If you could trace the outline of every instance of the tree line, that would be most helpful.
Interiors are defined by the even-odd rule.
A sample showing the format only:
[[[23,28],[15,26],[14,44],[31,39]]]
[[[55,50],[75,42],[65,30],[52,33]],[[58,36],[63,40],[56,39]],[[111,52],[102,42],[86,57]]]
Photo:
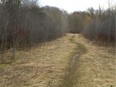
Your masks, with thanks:
[[[3,54],[5,50],[12,49],[12,53],[11,60],[15,60],[15,55],[16,49],[23,49],[30,48],[36,45],[38,45],[47,41],[53,40],[59,37],[61,37],[65,35],[67,33],[79,33],[83,35],[85,37],[91,40],[102,41],[111,42],[115,42],[115,29],[116,31],[115,24],[116,15],[115,11],[115,7],[110,8],[106,10],[101,9],[101,7],[100,6],[98,10],[94,10],[93,8],[89,8],[88,10],[83,12],[79,11],[78,11],[71,13],[70,14],[63,10],[60,10],[59,8],[47,6],[43,7],[39,7],[37,0],[1,0],[0,7],[0,50],[1,54]],[[1,62],[3,63],[5,61],[4,58],[1,58],[0,61]]]
[[[43,42],[45,41],[54,39],[61,36],[65,34],[66,30],[66,22],[67,22],[66,18],[67,13],[64,11],[62,11],[55,7],[50,7],[48,6],[40,8],[37,4],[37,2],[33,0],[32,1],[26,0],[3,0],[1,4],[0,5],[0,46],[2,50],[9,48],[14,47],[15,44],[17,46],[15,47],[23,46],[27,47],[37,43]]]
[[[37,0],[1,0],[0,7],[0,50],[1,54],[6,50],[8,49],[12,49],[12,58],[10,59],[14,60],[15,56],[16,49],[29,48],[33,47],[35,45],[49,41],[57,38],[62,36],[66,34],[67,30],[67,12],[59,9],[55,7],[48,7],[50,6],[42,7],[40,8],[38,5]],[[1,61],[3,61],[2,59]]]

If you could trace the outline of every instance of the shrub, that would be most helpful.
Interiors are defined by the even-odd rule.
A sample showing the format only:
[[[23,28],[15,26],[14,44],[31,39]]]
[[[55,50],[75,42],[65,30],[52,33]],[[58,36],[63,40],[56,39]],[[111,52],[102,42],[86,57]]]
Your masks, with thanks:
[[[89,25],[85,27],[83,31],[83,35],[87,38],[91,39],[89,40],[105,41],[111,42],[115,42],[115,29],[116,31],[115,26],[115,11],[113,10],[111,10],[110,15],[108,12],[110,11],[105,11],[98,15],[97,14],[93,15],[95,16],[93,20]]]

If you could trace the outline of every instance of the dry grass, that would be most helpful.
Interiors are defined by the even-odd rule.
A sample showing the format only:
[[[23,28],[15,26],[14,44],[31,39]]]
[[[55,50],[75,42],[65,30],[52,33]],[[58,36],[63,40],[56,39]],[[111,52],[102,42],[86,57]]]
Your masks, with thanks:
[[[69,57],[68,57],[72,52],[75,47],[75,45],[69,42],[70,35],[69,37],[68,35],[62,38],[57,39],[57,40],[45,43],[44,46],[35,48],[30,49],[32,50],[26,51],[18,51],[16,54],[16,62],[10,65],[4,66],[6,64],[0,66],[0,87],[57,87],[60,83],[65,74],[67,64],[68,64]],[[12,56],[8,52],[4,55],[8,58],[8,56]]]
[[[62,83],[58,86],[61,87],[74,87],[75,85],[75,80],[77,80],[77,77],[74,77],[78,74],[76,74],[77,68],[78,60],[81,56],[82,55],[86,53],[87,53],[87,48],[85,47],[86,46],[80,43],[75,40],[73,35],[69,36],[72,38],[69,39],[71,43],[75,44],[76,46],[73,52],[71,53],[69,62],[66,73],[64,78],[63,79]]]
[[[111,46],[108,47],[104,46],[105,47],[96,45],[91,42],[90,42],[82,37],[79,37],[79,35],[75,35],[75,40],[77,40],[77,42],[81,42],[80,43],[85,45],[88,50],[89,51],[85,54],[81,56],[82,57],[78,59],[76,75],[75,77],[77,78],[75,82],[75,86],[73,87],[116,87],[116,63],[115,50],[114,50],[115,48]]]
[[[60,86],[61,83],[64,82],[65,78],[66,75],[70,75],[68,71],[67,70],[70,66],[70,62],[77,53],[78,55],[78,51],[81,49],[86,54],[82,54],[76,61],[76,64],[73,65],[75,71],[73,73],[72,68],[70,71],[72,72],[71,75],[71,79],[68,81],[70,82],[72,87],[116,87],[115,79],[116,75],[115,69],[116,69],[115,53],[113,49],[115,48],[111,47],[106,47],[95,45],[87,40],[83,38],[78,35],[69,34],[61,38],[57,39],[57,40],[45,43],[44,46],[40,47],[34,47],[30,50],[25,51],[27,50],[17,51],[16,54],[16,60],[14,63],[10,64],[0,64],[0,87],[60,87],[69,87],[71,86],[62,85]],[[3,57],[10,58],[10,55],[11,57],[10,50],[3,55],[0,55],[0,57],[5,56]],[[73,39],[75,42],[77,43],[73,43]],[[86,46],[87,50],[85,48]]]

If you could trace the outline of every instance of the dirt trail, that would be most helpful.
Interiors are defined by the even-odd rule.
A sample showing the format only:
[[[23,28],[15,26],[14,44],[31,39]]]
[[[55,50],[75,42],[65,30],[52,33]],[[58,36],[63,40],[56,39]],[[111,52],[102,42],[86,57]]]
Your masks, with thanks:
[[[89,41],[78,35],[68,34],[67,35],[54,41],[48,42],[43,45],[45,46],[39,47],[35,47],[28,51],[18,51],[16,54],[17,61],[11,65],[7,64],[0,64],[0,87],[116,87],[115,79],[116,75],[116,71],[115,73],[116,68],[115,57],[115,53],[113,49],[113,47],[108,47],[108,48],[100,46],[95,45]],[[11,56],[9,52],[8,51],[5,55],[7,57]]]
[[[88,50],[86,54],[80,55],[82,56],[78,59],[76,67],[77,67],[77,69],[75,73],[75,78],[78,78],[76,79],[75,79],[75,83],[73,87],[116,87],[116,62],[115,51],[113,47],[108,47],[104,46],[106,47],[96,45],[91,42],[90,42],[82,37],[79,37],[79,35],[75,35],[74,39],[78,42],[84,45],[87,49]]]
[[[82,55],[86,53],[87,51],[86,47],[82,44],[77,42],[76,41],[74,38],[75,36],[74,35],[70,38],[70,42],[76,45],[75,49],[74,50],[74,51],[70,57],[70,58],[67,70],[66,72],[67,72],[62,82],[59,86],[60,87],[74,87],[75,83],[75,80],[78,78],[75,78],[76,74],[75,74],[77,70],[77,65],[78,61],[81,56]]]

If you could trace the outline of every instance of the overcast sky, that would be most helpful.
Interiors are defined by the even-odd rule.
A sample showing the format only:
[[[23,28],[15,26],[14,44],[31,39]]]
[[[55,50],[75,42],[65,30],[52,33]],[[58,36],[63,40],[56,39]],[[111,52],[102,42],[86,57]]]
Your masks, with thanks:
[[[39,0],[39,5],[42,6],[46,6],[46,5],[50,6],[54,6],[59,8],[62,9],[66,10],[67,12],[80,11],[84,11],[88,9],[86,8],[93,7],[94,9],[98,9],[99,7],[99,5],[104,9],[108,8],[108,0]],[[109,0],[114,4],[116,1],[116,0]]]

